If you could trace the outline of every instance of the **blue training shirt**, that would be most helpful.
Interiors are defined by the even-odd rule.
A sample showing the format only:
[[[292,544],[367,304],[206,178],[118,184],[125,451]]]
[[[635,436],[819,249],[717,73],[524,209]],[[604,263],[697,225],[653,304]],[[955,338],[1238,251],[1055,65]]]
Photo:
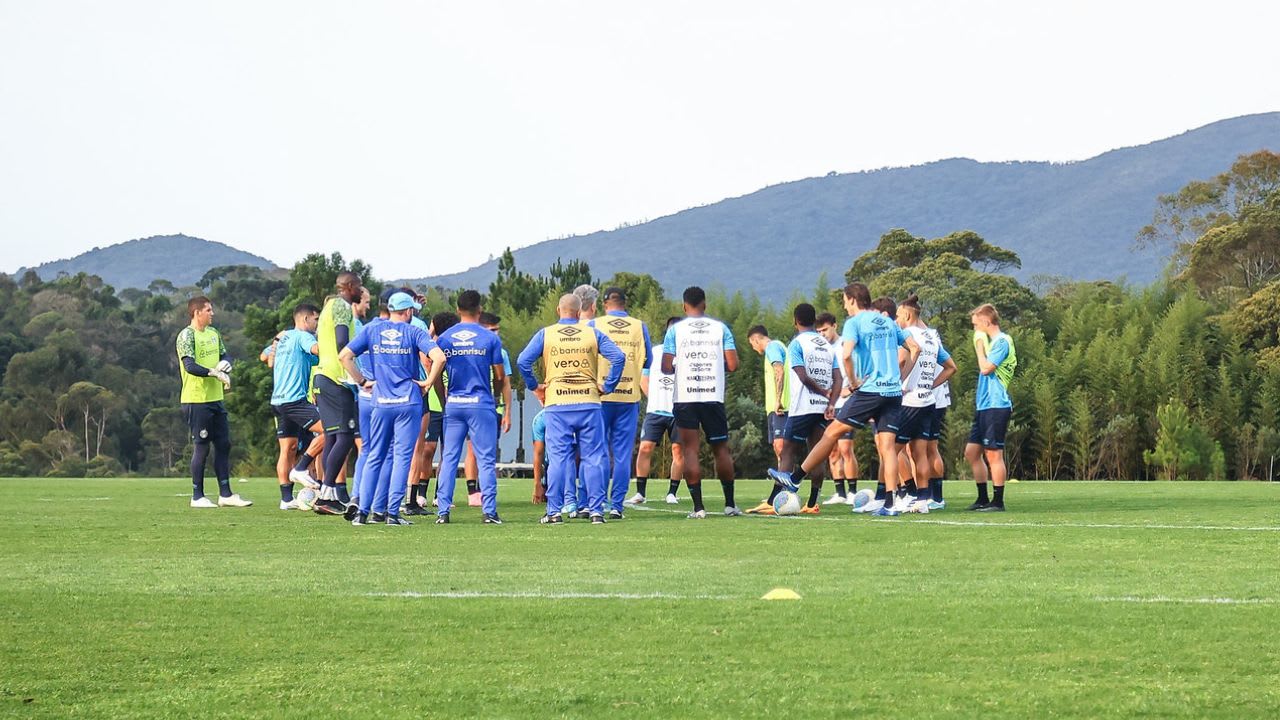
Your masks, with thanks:
[[[539,441],[545,442],[546,430],[546,426],[545,409],[537,413],[533,419],[532,424],[532,440]]]
[[[1011,408],[1012,404],[1007,389],[1004,384],[999,378],[995,371],[988,374],[979,374],[976,390],[976,407],[977,411],[1002,408]],[[1009,357],[1010,347],[1007,337],[1002,333],[991,342],[987,351],[987,360],[998,367],[1003,362]]]
[[[898,361],[898,347],[902,346],[910,336],[908,332],[898,327],[894,320],[876,311],[867,310],[850,317],[843,326],[842,341],[855,343],[854,350],[855,366],[862,382],[857,391],[889,396],[902,396],[900,367]]]
[[[377,407],[421,406],[424,395],[415,381],[421,364],[418,353],[428,353],[437,346],[426,332],[406,322],[386,321],[381,323],[372,323],[364,328],[348,346],[353,354],[369,353],[375,381],[372,393],[373,402]]]
[[[272,405],[281,405],[306,399],[311,377],[311,369],[318,364],[319,358],[310,351],[317,343],[316,337],[308,332],[295,328],[284,332],[276,346],[273,368],[273,393],[270,401]]]
[[[376,379],[376,378],[369,351],[366,351],[357,355],[356,362],[357,366],[365,377],[369,379]],[[390,323],[389,319],[378,317],[361,327],[372,327],[384,323]],[[425,379],[425,376],[419,379]]]
[[[445,407],[446,415],[456,411],[479,409],[496,410],[496,404],[492,389],[491,371],[494,365],[504,366],[501,341],[496,334],[475,323],[463,322],[454,326],[438,337],[437,343],[446,356],[447,382],[447,403]]]

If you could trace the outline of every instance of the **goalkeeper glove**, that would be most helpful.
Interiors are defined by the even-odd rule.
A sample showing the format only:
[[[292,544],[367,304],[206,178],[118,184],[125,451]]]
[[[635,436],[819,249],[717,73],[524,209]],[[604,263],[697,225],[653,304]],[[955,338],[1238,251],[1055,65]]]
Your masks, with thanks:
[[[220,381],[225,389],[229,389],[231,386],[231,381],[230,377],[227,373],[215,368],[208,373],[213,377]]]
[[[231,372],[232,366],[229,360],[222,360],[214,367],[217,371],[228,374]]]

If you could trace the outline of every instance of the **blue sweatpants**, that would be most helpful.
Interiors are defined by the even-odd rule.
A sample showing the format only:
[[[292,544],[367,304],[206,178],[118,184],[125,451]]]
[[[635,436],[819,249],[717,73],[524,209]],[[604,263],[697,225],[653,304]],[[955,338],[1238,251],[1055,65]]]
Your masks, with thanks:
[[[368,455],[359,492],[359,510],[364,513],[382,512],[397,516],[406,491],[410,465],[417,438],[421,435],[422,405],[415,403],[397,406],[374,406],[371,415],[369,435],[365,440],[365,451]],[[391,473],[383,472],[387,464],[391,465]]]
[[[465,450],[466,440],[470,439],[477,462],[483,513],[488,514],[497,514],[496,492],[497,488],[496,463],[498,435],[498,426],[494,421],[494,409],[466,408],[456,408],[447,404],[444,414],[444,443],[437,484],[438,515],[448,514],[453,504],[453,498],[459,464]]]
[[[359,426],[365,434],[371,432],[372,413],[374,408],[372,397],[361,390],[357,393],[358,417]],[[355,465],[354,482],[349,484],[358,499],[363,496],[364,488],[364,469],[367,462],[369,448],[366,444],[358,454]],[[384,463],[384,468],[390,465]]]
[[[547,498],[548,502],[547,513],[552,516],[561,512],[567,487],[571,487],[579,471],[585,481],[586,507],[592,515],[603,515],[607,462],[604,427],[599,404],[554,405],[546,409],[546,450],[549,461]]]
[[[610,484],[608,499],[610,509],[622,513],[630,481],[639,413],[639,403],[604,402],[601,406],[607,442],[611,458],[611,467],[608,475]]]

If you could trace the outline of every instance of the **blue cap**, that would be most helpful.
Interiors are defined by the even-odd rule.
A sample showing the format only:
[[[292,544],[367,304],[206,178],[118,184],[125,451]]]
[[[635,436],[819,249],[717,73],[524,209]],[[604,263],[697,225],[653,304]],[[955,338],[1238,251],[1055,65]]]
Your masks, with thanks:
[[[388,309],[391,311],[401,311],[410,309],[419,310],[422,308],[421,304],[417,303],[411,295],[401,292],[392,294],[388,302]]]

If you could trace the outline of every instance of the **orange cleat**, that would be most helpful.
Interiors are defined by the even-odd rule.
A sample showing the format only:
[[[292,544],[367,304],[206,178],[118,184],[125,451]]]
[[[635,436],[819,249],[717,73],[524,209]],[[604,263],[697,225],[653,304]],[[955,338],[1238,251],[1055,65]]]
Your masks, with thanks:
[[[804,507],[800,510],[800,514],[805,515],[820,515],[820,506],[816,505]]]
[[[762,502],[755,507],[744,511],[748,514],[771,515],[776,515],[776,512],[771,504],[767,502]]]

